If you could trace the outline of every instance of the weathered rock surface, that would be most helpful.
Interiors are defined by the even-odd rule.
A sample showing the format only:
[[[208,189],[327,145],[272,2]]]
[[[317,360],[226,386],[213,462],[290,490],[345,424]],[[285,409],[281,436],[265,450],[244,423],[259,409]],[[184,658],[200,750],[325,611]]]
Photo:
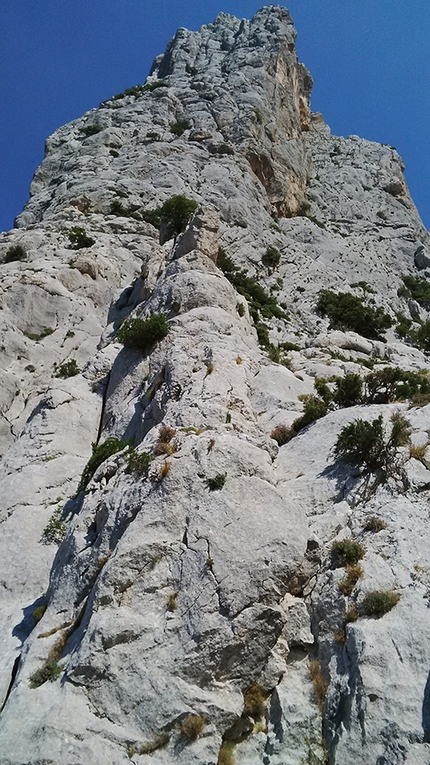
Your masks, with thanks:
[[[290,426],[303,411],[303,398],[314,392],[313,379],[367,372],[374,364],[429,374],[427,353],[412,345],[413,332],[427,316],[427,308],[400,291],[405,273],[427,279],[429,239],[405,185],[402,162],[394,148],[351,137],[337,138],[309,106],[312,79],[295,54],[295,29],[286,8],[270,5],[247,21],[224,14],[195,33],[181,28],[155,63],[145,86],[112,99],[53,133],[33,182],[30,199],[12,231],[0,235],[1,284],[0,489],[0,762],[5,765],[137,763],[218,765],[346,765],[427,765],[430,761],[430,656],[428,514],[430,405],[376,404],[333,410],[280,448],[270,435],[276,426]],[[382,415],[387,428],[397,408],[411,421],[411,446],[400,449],[398,475],[384,482],[335,458],[334,447],[341,428],[358,417],[370,421]],[[349,292],[388,312],[394,325],[377,341],[331,325],[315,308],[321,288]],[[165,314],[171,331],[144,351],[121,346],[115,334],[124,319]],[[199,203],[185,231],[174,240],[155,228],[148,213],[178,193]],[[339,587],[346,574],[331,555],[332,542],[351,538],[364,545],[361,575],[347,596]],[[220,267],[220,251],[262,287],[278,308],[257,314],[250,282],[240,295]],[[99,465],[84,490],[77,493],[81,474],[96,444],[117,437],[124,446]],[[379,620],[362,612],[365,595],[375,590],[397,592],[400,602]],[[408,342],[394,329],[400,313],[414,322]],[[26,251],[21,260],[10,259],[14,244]],[[86,238],[76,249],[76,226]],[[274,247],[280,262],[266,259]]]

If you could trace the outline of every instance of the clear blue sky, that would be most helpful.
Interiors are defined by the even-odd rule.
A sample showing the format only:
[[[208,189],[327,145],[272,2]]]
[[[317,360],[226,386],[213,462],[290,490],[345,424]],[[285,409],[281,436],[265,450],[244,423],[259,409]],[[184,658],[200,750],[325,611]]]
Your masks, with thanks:
[[[153,58],[162,51],[179,26],[196,29],[202,24],[211,22],[220,10],[242,17],[251,17],[264,3],[235,0],[159,0],[14,0],[2,3],[0,11],[0,100],[2,107],[0,126],[0,230],[8,230],[25,203],[32,175],[43,157],[44,139],[59,126],[77,117],[106,98],[130,86],[144,81]],[[301,59],[310,69],[315,81],[312,108],[323,113],[334,134],[344,135],[353,134],[396,146],[406,162],[406,176],[414,199],[426,225],[430,229],[430,141],[430,0],[291,0],[287,4],[298,30],[298,50]]]

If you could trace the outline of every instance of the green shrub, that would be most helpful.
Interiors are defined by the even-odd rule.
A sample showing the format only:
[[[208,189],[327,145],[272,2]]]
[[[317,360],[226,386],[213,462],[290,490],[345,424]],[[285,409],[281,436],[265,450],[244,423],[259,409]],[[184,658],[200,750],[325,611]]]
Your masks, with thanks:
[[[22,261],[26,259],[26,252],[23,246],[19,244],[15,244],[10,246],[6,252],[4,263],[8,263],[18,261]]]
[[[363,394],[362,390],[363,386],[363,381],[359,374],[353,373],[346,373],[344,377],[337,377],[335,381],[336,387],[333,397],[334,403],[340,408],[345,408],[363,403]]]
[[[356,564],[365,556],[365,550],[360,543],[350,539],[339,541],[333,543],[331,549],[332,553],[340,563],[343,566],[348,564],[351,565]]]
[[[218,474],[211,478],[206,478],[206,484],[209,490],[212,491],[220,490],[224,487],[227,475],[226,473],[222,474]]]
[[[89,124],[91,125],[86,125],[80,128],[79,127],[79,131],[85,135],[85,137],[91,136],[96,134],[100,132],[104,129],[102,126],[94,124]]]
[[[272,246],[268,246],[265,253],[262,258],[262,263],[270,269],[268,270],[273,270],[279,265],[281,258],[281,254],[278,249]]]
[[[161,80],[156,81],[152,82],[145,85],[136,85],[126,89],[124,91],[113,96],[111,100],[119,100],[127,96],[135,96],[136,99],[141,97],[147,92],[151,92],[156,89],[162,87],[168,87],[168,84]],[[106,104],[108,102],[102,102],[102,104]]]
[[[197,208],[199,204],[194,200],[190,199],[183,195],[175,195],[164,202],[158,209],[160,217],[165,219],[169,230],[172,236],[177,236],[184,230],[190,219]]]
[[[318,419],[322,418],[327,414],[328,408],[323,400],[313,395],[306,395],[303,400],[304,402],[304,411],[303,415],[294,421],[293,426],[294,430],[297,432]]]
[[[430,283],[425,279],[408,275],[403,277],[404,289],[400,288],[398,292],[399,296],[404,297],[411,298],[418,302],[421,305],[430,307]]]
[[[58,678],[61,673],[62,669],[60,665],[56,661],[48,660],[42,667],[31,675],[29,680],[30,688],[35,689],[48,681],[53,682]]]
[[[366,594],[362,603],[362,610],[366,616],[372,616],[376,618],[380,618],[394,608],[398,603],[400,599],[400,594],[393,591],[373,591]]]
[[[24,333],[28,338],[36,342],[37,342],[54,333],[55,330],[53,328],[45,327],[42,331],[41,333],[37,334],[38,333],[24,332]]]
[[[371,421],[365,421],[361,419],[357,419],[342,428],[340,432],[334,449],[335,455],[344,459],[349,462],[364,466],[368,471],[373,471],[379,468],[384,470],[387,475],[393,475],[397,468],[395,457],[397,448],[406,444],[410,434],[410,426],[407,420],[399,413],[394,413],[391,418],[391,432],[388,436],[384,431],[382,415]]]
[[[170,131],[176,136],[181,136],[185,131],[191,127],[189,120],[185,119],[178,119],[170,124]]]
[[[145,352],[150,346],[166,337],[170,329],[170,326],[166,317],[162,314],[154,314],[146,319],[136,318],[128,319],[120,326],[117,332],[117,340],[125,346]]]
[[[418,330],[413,334],[412,338],[413,344],[424,351],[430,352],[430,320],[425,320],[427,321],[422,322]]]
[[[67,529],[66,525],[62,519],[62,512],[60,508],[57,508],[53,513],[48,523],[42,532],[41,541],[46,544],[55,544],[60,545],[64,539]]]
[[[417,394],[425,394],[430,392],[430,382],[428,374],[424,369],[421,373],[405,371],[397,367],[385,367],[368,374],[365,379],[366,396],[365,403],[389,403],[398,400],[402,400],[411,398]]]
[[[95,243],[95,240],[87,235],[85,229],[78,226],[74,226],[66,232],[71,244],[73,250],[77,250],[90,247]]]
[[[147,474],[151,463],[153,458],[150,454],[144,451],[142,452],[138,452],[134,449],[130,449],[126,473],[135,473],[142,476]]]
[[[317,309],[320,313],[330,319],[330,325],[334,328],[354,331],[363,336],[372,339],[381,339],[381,333],[393,325],[392,319],[381,307],[373,308],[365,304],[363,300],[351,293],[336,293],[330,290],[322,289],[319,295]]]
[[[279,446],[283,446],[291,440],[295,434],[295,432],[292,428],[285,425],[278,425],[271,431],[270,437],[274,439],[278,444]]]
[[[110,437],[97,446],[94,442],[92,446],[93,453],[83,471],[77,490],[77,494],[84,491],[89,482],[100,465],[104,462],[111,456],[123,450],[128,444],[114,437]]]
[[[137,205],[132,205],[126,208],[120,201],[116,199],[111,202],[110,209],[110,214],[115,215],[120,217],[133,218],[134,220],[141,221],[144,219],[143,213],[138,213],[137,210],[139,209]]]
[[[80,370],[75,359],[69,359],[71,360],[61,363],[57,368],[55,373],[55,377],[63,378],[67,378],[75,376],[79,374]]]

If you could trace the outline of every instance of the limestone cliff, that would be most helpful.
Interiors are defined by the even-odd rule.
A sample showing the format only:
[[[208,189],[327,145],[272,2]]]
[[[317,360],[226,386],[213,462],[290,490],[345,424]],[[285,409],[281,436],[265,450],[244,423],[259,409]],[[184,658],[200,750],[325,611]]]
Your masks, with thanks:
[[[430,272],[429,237],[410,198],[396,149],[352,137],[338,139],[310,108],[311,75],[297,60],[293,22],[285,8],[269,5],[247,22],[222,13],[196,33],[181,29],[154,64],[145,85],[131,88],[56,131],[47,141],[45,157],[33,180],[30,199],[12,231],[0,235],[1,314],[0,634],[0,762],[4,765],[104,765],[110,763],[213,765],[347,765],[428,765],[430,760],[429,619],[430,555],[427,542],[430,450],[428,287]],[[387,439],[401,412],[408,419],[410,438],[385,443],[385,462],[347,461],[339,456],[338,434],[353,421],[383,422]],[[332,315],[321,299],[334,293],[352,295],[364,318],[361,325]],[[162,331],[137,344],[129,333],[155,315]],[[390,390],[376,373],[393,369]],[[172,197],[183,208],[179,221],[172,216]],[[374,610],[369,604],[375,592],[386,600]],[[352,384],[368,392],[352,397]]]

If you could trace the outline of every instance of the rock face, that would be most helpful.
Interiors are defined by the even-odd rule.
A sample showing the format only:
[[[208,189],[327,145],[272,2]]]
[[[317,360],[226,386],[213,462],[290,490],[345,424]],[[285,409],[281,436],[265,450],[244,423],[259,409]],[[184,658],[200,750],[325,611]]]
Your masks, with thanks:
[[[430,655],[428,514],[430,405],[409,407],[386,398],[330,410],[281,447],[272,435],[299,419],[316,380],[393,368],[426,376],[430,371],[425,337],[427,301],[405,290],[402,276],[427,278],[429,239],[408,192],[396,150],[354,137],[334,138],[320,115],[310,113],[311,76],[295,55],[295,29],[286,8],[270,5],[247,21],[224,14],[195,33],[181,28],[154,65],[146,83],[105,102],[50,137],[27,204],[13,231],[0,235],[1,282],[1,443],[0,760],[2,765],[140,763],[203,765],[346,765],[427,765],[430,761]],[[368,472],[334,457],[339,431],[354,420],[383,420],[387,433],[398,410],[410,421],[411,442],[396,453],[397,473]],[[391,318],[392,326],[376,336],[343,322],[331,325],[316,307],[321,289],[347,292]],[[120,323],[144,320],[155,313],[168,319],[169,331],[138,348],[121,343]],[[174,238],[157,208],[182,194],[196,202]],[[333,542],[360,542],[363,556],[354,571],[332,553]],[[382,615],[366,610],[366,596],[377,591],[394,597],[391,609]]]

